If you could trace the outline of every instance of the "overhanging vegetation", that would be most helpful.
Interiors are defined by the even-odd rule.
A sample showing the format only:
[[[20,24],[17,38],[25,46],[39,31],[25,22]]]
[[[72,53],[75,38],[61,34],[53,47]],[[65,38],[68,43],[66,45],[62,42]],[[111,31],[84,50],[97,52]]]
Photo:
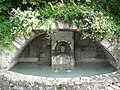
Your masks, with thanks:
[[[47,26],[46,27],[45,33],[46,31],[50,37],[54,32],[54,30],[51,30],[50,25],[54,22],[61,20],[65,22],[71,23],[77,26],[78,30],[77,31],[81,33],[84,39],[88,37],[98,41],[100,41],[106,38],[110,35],[115,35],[118,39],[120,36],[120,29],[119,20],[120,20],[119,16],[120,16],[119,14],[120,13],[115,10],[113,10],[115,7],[116,3],[120,3],[116,0],[115,0],[111,7],[112,0],[107,3],[107,5],[104,1],[106,0],[101,0],[98,2],[90,0],[85,0],[79,1],[75,0],[65,1],[62,0],[53,2],[54,1],[47,1],[47,2],[43,0],[19,0],[15,2],[13,1],[15,0],[2,0],[1,3],[2,6],[0,10],[0,35],[0,41],[1,45],[0,48],[2,51],[2,45],[6,47],[11,49],[11,42],[16,36],[30,34],[33,29],[38,28],[43,25]],[[4,5],[2,4],[7,3]],[[97,4],[100,3],[99,5]]]

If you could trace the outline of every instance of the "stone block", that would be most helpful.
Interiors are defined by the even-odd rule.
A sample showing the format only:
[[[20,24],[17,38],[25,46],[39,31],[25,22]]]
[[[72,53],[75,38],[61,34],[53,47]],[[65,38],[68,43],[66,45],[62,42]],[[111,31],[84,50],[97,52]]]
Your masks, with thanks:
[[[4,87],[9,87],[10,86],[8,81],[3,81],[2,84]]]
[[[104,88],[106,89],[104,90],[114,90],[112,87],[108,86]]]
[[[22,46],[18,43],[14,41],[12,41],[13,45],[17,48],[21,48]]]
[[[58,20],[57,24],[59,29],[63,29],[63,22],[59,22]]]
[[[31,36],[27,35],[24,37],[28,40],[31,38],[29,37]]]
[[[40,29],[45,30],[46,29],[45,25],[42,25],[40,28]]]
[[[42,89],[44,88],[40,86],[39,89],[40,90],[44,90],[46,89]]]
[[[52,30],[57,29],[56,24],[57,23],[52,23],[51,28]]]
[[[120,61],[116,61],[117,67],[117,69],[120,69]]]
[[[81,90],[81,87],[80,86],[76,86],[75,89],[76,90]]]
[[[0,67],[3,69],[5,69],[9,67],[9,64],[6,59],[2,58],[5,60],[0,60],[0,64],[1,66]]]
[[[112,88],[116,90],[120,90],[120,87],[115,85],[110,85]]]
[[[48,85],[50,86],[54,83],[52,81],[47,81],[46,80],[45,85]]]
[[[15,86],[14,85],[13,90],[24,90],[23,87]]]
[[[110,44],[107,40],[104,40],[100,42],[101,44],[107,48],[111,45]]]
[[[18,61],[21,62],[38,62],[38,58],[18,58]]]
[[[31,32],[30,36],[34,37],[35,35],[35,33],[33,32]]]
[[[73,25],[72,29],[73,27],[73,29],[77,29],[77,26]]]
[[[25,39],[18,37],[17,38],[16,36],[15,41],[21,45],[25,43]]]

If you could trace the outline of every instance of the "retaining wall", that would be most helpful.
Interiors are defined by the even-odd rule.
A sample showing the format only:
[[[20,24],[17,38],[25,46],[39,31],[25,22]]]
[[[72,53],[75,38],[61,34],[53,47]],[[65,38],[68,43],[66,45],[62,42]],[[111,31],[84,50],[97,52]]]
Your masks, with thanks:
[[[68,78],[53,78],[41,77],[26,75],[21,75],[23,74],[14,73],[9,71],[5,71],[0,73],[0,90],[120,90],[120,74],[114,74],[117,72],[106,74],[102,74],[98,76],[98,75],[93,76],[89,77],[84,77]]]

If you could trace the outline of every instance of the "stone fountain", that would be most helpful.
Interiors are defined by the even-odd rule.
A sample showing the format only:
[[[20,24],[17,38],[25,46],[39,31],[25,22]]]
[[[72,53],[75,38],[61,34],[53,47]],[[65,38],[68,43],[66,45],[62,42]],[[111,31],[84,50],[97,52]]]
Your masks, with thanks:
[[[51,55],[52,59],[51,64],[52,62],[52,68],[56,70],[71,70],[73,67],[75,63],[74,56],[74,42],[73,38],[74,36],[73,31],[65,32],[67,31],[59,31],[53,35],[52,40],[52,51]]]

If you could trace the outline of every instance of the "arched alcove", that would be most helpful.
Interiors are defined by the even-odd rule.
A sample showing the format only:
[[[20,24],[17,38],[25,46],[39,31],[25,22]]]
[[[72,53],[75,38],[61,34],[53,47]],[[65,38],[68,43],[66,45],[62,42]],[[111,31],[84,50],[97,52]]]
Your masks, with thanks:
[[[46,63],[50,64],[50,43],[49,45],[45,39],[46,34],[45,36],[45,34],[42,35],[40,35],[33,39],[25,48],[21,53],[18,58],[18,61],[21,62],[39,62],[41,64]]]
[[[85,62],[97,62],[95,63],[103,62],[101,63],[106,62],[108,62],[108,60],[104,51],[100,46],[99,43],[89,38],[85,39],[82,38],[81,34],[80,34],[76,32],[75,33],[75,55],[76,63]]]
[[[16,60],[18,64],[17,64],[12,68],[10,70],[21,73],[26,74],[30,73],[30,75],[36,75],[49,76],[48,73],[52,76],[59,74],[60,73],[56,73],[57,71],[57,70],[61,72],[66,72],[68,71],[66,70],[70,70],[74,76],[73,72],[75,71],[76,74],[77,70],[84,70],[82,71],[89,70],[85,72],[88,72],[88,74],[91,69],[95,73],[104,73],[104,71],[105,67],[109,69],[106,69],[106,72],[114,70],[116,70],[115,68],[110,65],[111,64],[114,66],[114,63],[111,63],[109,62],[111,61],[115,62],[113,58],[107,53],[105,49],[100,43],[89,38],[83,39],[80,33],[74,31],[70,31],[72,34],[72,38],[68,36],[67,37],[69,31],[58,31],[57,33],[56,31],[56,36],[53,36],[52,39],[49,40],[50,43],[48,44],[45,39],[46,34],[40,35],[39,35],[35,38],[29,42],[29,45],[28,43],[22,52],[21,52]],[[61,47],[64,47],[64,50],[66,51],[62,51]],[[79,75],[81,71],[75,75],[77,76]],[[100,70],[97,72],[96,71],[98,69]],[[62,34],[62,35],[60,34],[61,32]],[[102,69],[103,71],[103,72],[101,71]],[[18,69],[21,68],[20,70]],[[83,69],[86,68],[85,70]],[[67,73],[65,74],[68,75]],[[64,39],[63,37],[64,35]],[[72,49],[71,47],[72,45]]]
[[[103,46],[101,46],[99,42],[93,41],[93,40],[89,38],[85,39],[82,39],[82,38],[81,34],[80,34],[76,32],[74,32],[74,39],[73,37],[74,45],[74,51],[73,49],[74,53],[75,63],[88,62],[97,62],[95,63],[103,62],[107,62],[109,63],[110,56],[106,53],[106,50],[104,50]],[[47,44],[46,40],[45,39],[45,34],[41,35],[40,35],[35,38],[30,42],[29,43],[21,53],[20,55],[19,53],[18,61],[21,62],[38,62],[40,64],[50,64],[51,62],[51,46],[52,48],[51,44]],[[62,41],[61,39],[61,42],[58,41],[55,47],[55,50],[59,51],[59,46],[65,44],[67,48],[67,44],[69,46],[68,49],[70,49],[70,47],[68,43],[69,42]],[[48,41],[51,42],[51,41],[52,40]],[[60,52],[55,52],[58,53]],[[63,32],[62,34],[64,34]],[[58,35],[57,37],[59,37]]]
[[[48,63],[52,62],[50,60],[51,54],[48,53],[51,53],[50,45],[47,45],[47,47],[44,41],[45,41],[41,36],[43,35],[36,34],[32,32],[31,35],[21,36],[15,38],[15,41],[12,42],[15,47],[17,47],[12,51],[7,50],[9,49],[4,48],[3,51],[4,51],[0,56],[0,67],[3,68],[9,68],[16,64],[18,62],[18,58],[17,60],[18,57],[22,58],[28,58],[27,62],[32,61],[29,57],[34,58],[33,62],[35,61],[39,61],[39,63],[43,63],[42,61],[46,62],[44,63]],[[108,44],[106,46],[107,40],[103,42],[103,41],[98,43],[90,39],[83,40],[81,39],[81,35],[77,32],[75,32],[74,35],[74,52],[75,62],[81,62],[86,60],[87,61],[96,61],[92,58],[95,57],[99,59],[101,62],[100,58],[104,58],[105,60],[103,61],[108,62],[118,69],[120,68],[120,62],[117,58],[119,57],[112,54],[114,53],[113,49],[111,49],[111,52],[108,47],[107,49]],[[69,27],[64,27],[63,28],[64,24],[59,24],[59,29],[65,30],[64,29],[64,28],[69,31],[76,30],[76,28],[72,29]],[[73,43],[69,45],[71,46],[73,50]],[[86,58],[91,58],[91,60],[87,60]],[[26,60],[21,59],[20,61],[24,61]],[[45,48],[45,50],[42,50],[42,48]],[[46,59],[45,55],[48,57]],[[112,47],[114,46],[110,47],[110,48],[114,48]],[[55,47],[54,45],[53,48]],[[45,54],[43,53],[47,53]],[[41,61],[40,59],[41,57]],[[39,30],[38,31],[39,33]],[[36,43],[33,43],[34,42]],[[42,44],[43,43],[45,44]],[[48,49],[50,50],[47,50]],[[44,60],[45,59],[47,60]]]

